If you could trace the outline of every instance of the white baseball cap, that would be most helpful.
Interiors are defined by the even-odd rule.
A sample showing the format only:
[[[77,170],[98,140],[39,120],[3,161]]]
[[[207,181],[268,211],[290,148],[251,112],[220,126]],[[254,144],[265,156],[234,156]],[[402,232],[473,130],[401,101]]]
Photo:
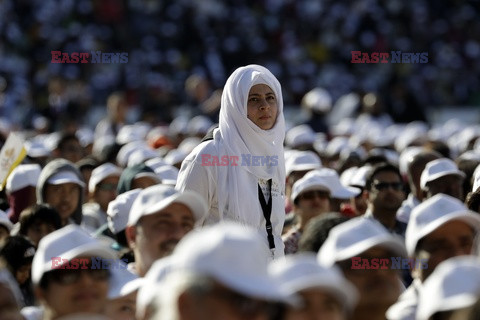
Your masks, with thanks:
[[[127,269],[127,265],[119,262],[119,265],[112,269],[112,275],[109,282],[109,286],[108,299],[111,300],[120,298],[129,295],[129,294],[138,290],[142,284],[143,278],[140,278],[136,275]]]
[[[313,130],[309,125],[303,124],[305,125],[300,125],[290,129],[286,134],[285,141],[286,145],[292,148],[295,148],[302,145],[307,144],[313,144],[316,138],[315,132]]]
[[[475,170],[473,174],[473,181],[472,192],[478,191],[477,190],[480,186],[480,165],[478,165]]]
[[[151,148],[143,147],[145,148],[140,148],[131,153],[128,159],[127,167],[131,167],[145,162],[148,160],[159,157],[159,153],[154,150],[150,149]]]
[[[359,167],[353,175],[350,180],[348,184],[348,185],[353,186],[357,186],[363,188],[367,187],[366,186],[366,180],[368,175],[371,171],[372,167],[368,165],[364,165],[366,166]]]
[[[164,160],[167,164],[172,165],[174,165],[178,163],[183,161],[188,155],[185,151],[178,149],[173,149],[168,152],[168,153],[164,158]]]
[[[480,294],[480,261],[479,257],[473,256],[458,256],[444,261],[438,265],[432,274],[425,281],[420,289],[416,319],[421,320],[427,320],[433,315],[438,312],[455,310],[469,307],[473,305],[478,301]]]
[[[133,189],[119,195],[113,200],[108,204],[107,213],[108,226],[111,231],[115,234],[125,229],[128,223],[129,213],[134,201],[137,197],[142,189]]]
[[[36,140],[25,141],[25,147],[28,156],[34,158],[41,157],[45,157],[49,156],[51,152],[48,147],[47,147],[45,142],[39,139],[34,139]]]
[[[331,192],[331,198],[344,199],[348,199],[357,196],[362,191],[359,189],[354,187],[346,186],[342,185],[338,174],[335,170],[328,168],[321,168],[309,172],[303,177],[317,176],[322,178],[328,185]]]
[[[266,247],[263,237],[258,231],[246,226],[228,222],[222,222],[217,224],[197,229],[189,233],[177,244],[171,257],[176,270],[196,273],[211,277],[232,290],[248,296],[266,300],[291,302],[289,295],[283,291],[280,285],[267,271],[269,257],[265,255]]]
[[[426,184],[429,182],[437,179],[447,175],[456,175],[465,178],[465,173],[458,169],[457,165],[451,159],[445,158],[441,158],[428,162],[421,175],[420,183],[421,189],[425,188]]]
[[[336,266],[328,267],[322,266],[318,263],[314,254],[310,253],[300,253],[286,256],[285,259],[275,260],[269,265],[268,270],[271,275],[279,282],[286,292],[293,295],[303,290],[312,289],[317,289],[325,291],[331,294],[336,298],[340,305],[342,305],[348,310],[352,310],[355,306],[358,299],[358,292],[354,286],[348,281],[344,277],[341,272]]]
[[[161,184],[175,186],[178,177],[179,171],[176,167],[167,164],[163,166],[159,167],[154,170],[161,180]]]
[[[162,258],[155,261],[145,275],[142,283],[137,294],[136,305],[136,314],[138,319],[143,319],[146,312],[148,306],[159,293],[159,285],[174,268],[171,257],[167,256]]]
[[[24,188],[28,186],[36,187],[38,179],[40,175],[41,169],[40,165],[36,164],[24,164],[16,167],[10,174],[7,179],[6,184],[6,192],[10,194],[16,191]]]
[[[314,110],[321,112],[329,112],[332,108],[332,98],[329,92],[323,88],[317,87],[306,93],[302,99],[302,105],[309,109]]]
[[[8,217],[6,213],[2,210],[0,210],[0,225],[6,227],[9,232],[12,230],[13,226],[13,224]]]
[[[135,141],[126,144],[120,148],[119,152],[117,154],[116,160],[118,165],[122,167],[126,167],[128,163],[129,159],[130,156],[137,150],[148,148],[149,148],[146,142],[142,141]]]
[[[57,185],[69,183],[73,183],[78,185],[82,187],[82,188],[85,187],[85,183],[73,172],[68,170],[63,170],[51,176],[47,181],[48,184]]]
[[[192,212],[196,222],[198,224],[202,223],[207,213],[207,205],[205,200],[197,193],[191,190],[180,191],[176,190],[172,187],[164,185],[155,185],[142,190],[134,201],[129,214],[128,225],[133,226],[137,224],[141,217],[153,214],[167,207],[173,203],[180,203],[186,205]]]
[[[58,257],[65,259],[70,260],[76,257],[85,256],[92,256],[110,259],[117,259],[116,255],[110,248],[100,241],[90,236],[84,229],[77,225],[73,224],[64,227],[49,234],[40,240],[39,245],[32,262],[32,282],[37,286],[45,273],[54,270],[53,258]]]
[[[120,177],[122,172],[121,168],[110,163],[106,163],[99,166],[92,171],[88,187],[90,193],[96,192],[95,191],[95,189],[98,184],[105,179],[111,176]]]
[[[286,159],[285,163],[286,171],[286,175],[289,176],[292,172],[297,171],[301,171],[317,169],[321,168],[322,166],[321,160],[317,154],[311,151],[298,151],[294,150],[296,151],[291,152]]]
[[[412,210],[405,236],[405,241],[408,254],[413,257],[419,240],[426,236],[442,225],[453,220],[460,220],[477,230],[480,229],[480,218],[479,214],[471,211],[459,200],[448,195],[442,194],[437,194],[421,203]]]
[[[308,191],[313,190],[323,190],[331,193],[331,190],[329,186],[328,181],[321,176],[313,175],[309,177],[304,177],[300,179],[295,182],[292,188],[291,200],[294,201],[301,194]]]
[[[391,250],[400,256],[405,257],[406,253],[403,241],[398,237],[392,234],[376,220],[362,217],[358,217],[345,222],[332,228],[326,240],[320,249],[318,255],[318,260],[322,265],[331,266],[338,262],[354,257],[376,246],[380,246]]]

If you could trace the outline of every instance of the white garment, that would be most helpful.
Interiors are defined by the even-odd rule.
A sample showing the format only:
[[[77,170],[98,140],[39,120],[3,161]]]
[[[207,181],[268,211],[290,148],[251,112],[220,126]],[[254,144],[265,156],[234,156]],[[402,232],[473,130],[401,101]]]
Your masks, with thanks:
[[[27,320],[39,320],[43,319],[43,315],[44,311],[43,307],[39,306],[28,306],[30,307],[25,307],[21,309],[21,315]]]
[[[396,214],[397,220],[408,224],[411,212],[416,206],[420,204],[420,201],[411,193],[410,193],[407,198],[402,203],[401,207],[398,209]]]
[[[386,313],[386,318],[389,320],[415,320],[416,311],[418,304],[418,293],[421,283],[418,279],[415,279],[409,287],[401,294],[396,303],[389,308]]]
[[[90,231],[94,231],[98,229],[108,222],[107,218],[107,214],[101,209],[99,204],[90,202],[82,205],[82,212],[83,216],[81,225],[85,228]]]
[[[283,114],[283,99],[280,85],[277,79],[265,68],[255,65],[251,65],[237,69],[227,80],[222,96],[222,103],[220,114],[219,128],[214,131],[214,139],[199,145],[192,152],[183,162],[178,178],[176,188],[180,190],[189,189],[199,192],[207,201],[209,208],[209,214],[203,224],[212,224],[222,220],[232,220],[255,228],[265,234],[266,251],[270,255],[265,227],[265,220],[258,196],[258,184],[260,183],[262,190],[268,201],[267,180],[272,179],[272,209],[271,218],[275,243],[275,257],[282,256],[284,251],[281,234],[285,217],[284,201],[285,177],[285,171],[283,143],[285,136],[285,124]],[[248,95],[251,87],[258,84],[265,84],[269,86],[276,96],[278,108],[276,124],[269,130],[264,130],[260,128],[247,118],[247,105]],[[211,160],[215,156],[221,159],[225,156],[237,158],[237,165],[233,165],[230,161],[227,166],[209,165],[201,164],[206,155]],[[255,163],[253,157],[261,160]]]

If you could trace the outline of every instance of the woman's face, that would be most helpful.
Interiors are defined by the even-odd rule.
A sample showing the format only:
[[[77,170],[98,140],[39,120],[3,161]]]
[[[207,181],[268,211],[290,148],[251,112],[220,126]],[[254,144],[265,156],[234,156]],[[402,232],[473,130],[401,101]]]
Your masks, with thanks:
[[[264,84],[253,85],[249,92],[247,103],[247,117],[260,128],[264,130],[269,130],[275,125],[278,112],[278,106],[277,99],[272,89],[268,86]]]

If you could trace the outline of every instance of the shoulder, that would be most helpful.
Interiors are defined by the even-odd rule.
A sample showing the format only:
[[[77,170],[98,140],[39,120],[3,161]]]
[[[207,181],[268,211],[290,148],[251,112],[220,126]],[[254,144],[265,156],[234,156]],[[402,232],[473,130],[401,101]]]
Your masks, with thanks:
[[[218,155],[222,152],[219,149],[218,143],[217,145],[214,140],[208,140],[201,143],[193,149],[191,153],[186,157],[184,161],[202,161],[202,156],[209,155]]]

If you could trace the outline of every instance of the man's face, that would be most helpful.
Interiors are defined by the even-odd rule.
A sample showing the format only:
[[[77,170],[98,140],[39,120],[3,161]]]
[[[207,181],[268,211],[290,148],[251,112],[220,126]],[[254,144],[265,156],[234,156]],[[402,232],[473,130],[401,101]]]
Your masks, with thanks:
[[[325,190],[319,189],[309,190],[300,194],[297,198],[297,202],[294,206],[294,211],[296,215],[300,216],[303,220],[307,221],[314,217],[319,215],[330,211],[330,201],[329,192]]]
[[[373,206],[375,211],[381,212],[384,210],[389,211],[396,211],[401,205],[405,197],[405,195],[402,182],[400,178],[395,172],[387,171],[382,171],[375,175],[371,188],[368,194],[368,202]]]
[[[82,159],[84,155],[84,150],[79,141],[75,139],[70,139],[64,143],[59,151],[61,151],[60,152],[59,156],[72,162],[75,163]]]
[[[189,294],[187,296],[179,306],[181,318],[187,320],[243,320],[247,319],[252,320],[266,320],[270,319],[270,305],[266,302],[249,297],[234,291],[217,283],[200,296]]]
[[[94,201],[99,204],[101,209],[106,212],[108,208],[108,204],[116,198],[117,194],[117,186],[119,181],[119,177],[115,176],[111,176],[106,178],[99,183],[97,185],[95,189],[94,196]]]
[[[139,188],[142,189],[144,189],[154,185],[158,184],[158,180],[157,182],[154,178],[148,176],[145,176],[141,177],[133,179],[131,186],[131,190]]]
[[[36,295],[42,303],[58,317],[78,313],[101,313],[106,303],[109,285],[109,271],[105,269],[92,269],[89,265],[88,269],[61,269],[50,271],[52,273],[49,279],[47,287],[43,289],[38,287],[36,289]]]
[[[352,269],[352,264],[351,260],[346,260],[340,264],[346,279],[352,282],[359,292],[360,299],[357,306],[360,308],[373,308],[382,307],[387,308],[393,304],[398,298],[401,292],[399,271],[390,267],[384,269],[380,268],[376,269]],[[376,246],[358,255],[363,259],[370,261],[375,258],[391,260],[392,255],[390,251],[378,246]]]
[[[426,186],[426,198],[429,198],[439,193],[447,194],[458,199],[462,201],[464,200],[463,189],[463,178],[457,175],[446,175],[435,180],[428,182]]]
[[[50,205],[57,210],[61,218],[62,223],[66,223],[69,217],[74,213],[77,208],[79,204],[80,194],[80,188],[77,184],[71,183],[66,183],[57,185],[47,184],[45,190],[45,202]]]
[[[286,310],[285,320],[342,320],[346,318],[340,303],[329,294],[327,294],[318,289],[309,289],[300,291],[298,294],[302,299],[304,303],[300,309],[296,309],[291,307]]]
[[[135,291],[123,297],[116,299],[108,301],[105,307],[104,313],[109,319],[124,320],[128,320],[135,319],[136,307],[136,300],[137,292]]]
[[[153,214],[142,217],[136,227],[132,226],[127,227],[126,231],[128,243],[133,250],[135,255],[135,260],[140,270],[137,270],[141,276],[146,273],[154,261],[170,254],[176,245],[183,237],[186,234],[193,229],[195,221],[192,211],[186,206],[180,203],[173,203],[164,209]]]
[[[33,244],[37,247],[39,242],[43,237],[56,230],[54,226],[48,223],[44,222],[40,220],[36,220],[26,231],[26,236],[31,240]]]
[[[416,255],[416,259],[424,259],[428,260],[428,267],[425,269],[416,269],[414,272],[416,277],[423,281],[434,271],[438,264],[452,257],[471,254],[475,235],[473,229],[464,222],[456,220],[448,222],[434,230],[434,231],[426,236],[420,241]]]

